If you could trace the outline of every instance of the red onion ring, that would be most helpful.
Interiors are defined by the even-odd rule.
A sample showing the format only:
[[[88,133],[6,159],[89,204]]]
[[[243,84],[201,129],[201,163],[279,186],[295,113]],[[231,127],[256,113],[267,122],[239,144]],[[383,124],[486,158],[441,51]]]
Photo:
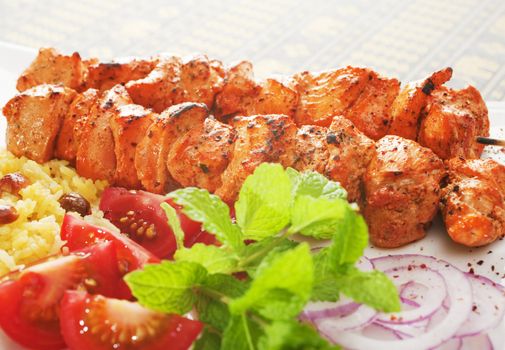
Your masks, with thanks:
[[[334,333],[334,332],[338,333],[365,327],[373,322],[377,314],[375,310],[365,305],[360,305],[356,310],[348,315],[338,318],[333,317],[331,318],[320,318],[315,320],[314,325],[322,332],[328,334]]]
[[[476,335],[484,331],[495,328],[501,321],[505,314],[505,288],[482,276],[476,276],[472,274],[466,274],[472,286],[473,303],[472,312],[467,320],[456,334],[459,337],[471,336]]]
[[[407,310],[394,314],[380,314],[377,319],[380,323],[405,324],[414,323],[430,317],[442,306],[443,302],[447,295],[447,291],[444,278],[437,272],[424,266],[423,268],[416,266],[410,266],[406,267],[394,268],[384,272],[391,277],[394,284],[401,289],[401,287],[413,282],[425,286],[428,290],[425,296],[417,295],[417,298],[424,299],[418,308]]]
[[[494,350],[494,346],[492,344],[491,340],[487,334],[482,333],[478,335],[469,337],[462,338],[462,345],[461,349],[468,350],[466,349],[473,350]]]
[[[391,256],[373,259],[372,262],[379,270],[385,271],[402,266],[407,267],[407,272],[409,266],[426,267],[439,273],[446,282],[447,297],[450,303],[450,307],[445,318],[439,323],[425,333],[416,337],[392,341],[372,339],[358,332],[340,332],[325,328],[318,327],[322,334],[326,336],[332,341],[348,349],[401,350],[424,350],[435,347],[450,339],[458,330],[468,317],[472,306],[471,287],[470,283],[465,274],[445,261],[435,259],[435,258],[416,255],[404,255],[400,256]]]

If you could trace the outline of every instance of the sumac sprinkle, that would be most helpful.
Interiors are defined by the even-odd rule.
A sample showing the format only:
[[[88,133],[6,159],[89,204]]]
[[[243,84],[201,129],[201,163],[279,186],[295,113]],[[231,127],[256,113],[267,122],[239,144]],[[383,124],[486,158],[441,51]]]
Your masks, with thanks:
[[[59,198],[59,202],[61,206],[66,212],[71,211],[76,212],[83,216],[91,214],[91,207],[89,202],[82,196],[79,193],[72,192],[65,194]]]
[[[26,187],[30,184],[28,179],[20,173],[16,172],[7,174],[0,179],[0,191],[7,192],[16,195],[18,194],[20,190]]]
[[[7,205],[0,205],[0,223],[1,225],[6,224],[12,223],[12,222],[16,221],[19,216],[18,212],[17,211],[13,206]]]

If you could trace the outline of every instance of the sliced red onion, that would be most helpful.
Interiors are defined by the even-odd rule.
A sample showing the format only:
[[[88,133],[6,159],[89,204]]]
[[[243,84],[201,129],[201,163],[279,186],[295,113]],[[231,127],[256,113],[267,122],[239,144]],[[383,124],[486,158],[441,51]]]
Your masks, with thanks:
[[[383,326],[390,329],[401,337],[402,339],[414,337],[418,336],[426,332],[430,319],[425,319],[416,323],[404,324],[384,324],[377,320],[374,322]]]
[[[348,315],[341,317],[319,318],[314,321],[314,325],[321,331],[326,334],[339,333],[344,331],[348,331],[365,327],[373,322],[377,314],[375,310],[365,305],[360,305],[356,310]]]
[[[401,287],[399,295],[402,302],[406,305],[413,307],[420,307],[420,302],[419,300],[424,298],[424,296],[428,291],[427,287],[413,281],[411,281]]]
[[[318,323],[317,325],[322,334],[334,342],[348,349],[401,350],[424,350],[436,347],[451,338],[458,330],[468,317],[472,306],[471,285],[465,274],[448,263],[434,258],[416,255],[403,255],[399,256],[391,256],[374,259],[372,261],[376,268],[383,271],[405,267],[401,272],[409,271],[408,267],[417,267],[437,271],[445,281],[450,307],[445,318],[425,333],[416,337],[392,341],[372,339],[359,332],[348,332],[336,331],[330,327],[322,327],[325,323]]]
[[[402,336],[397,332],[390,328],[375,322],[365,327],[362,331],[362,334],[368,337],[376,339],[395,340],[402,339]]]
[[[416,302],[420,302],[420,306],[416,308],[408,310],[404,310],[398,313],[380,314],[377,320],[383,323],[400,324],[405,324],[414,323],[428,318],[432,315],[441,307],[444,300],[446,298],[447,292],[444,279],[441,274],[427,267],[412,266],[389,269],[385,272],[399,289],[408,284],[412,285],[415,280],[415,284],[424,286],[428,292],[424,294],[410,296],[411,299],[416,299]],[[421,290],[417,288],[413,293],[417,293]]]
[[[463,346],[463,342],[462,339],[458,338],[453,338],[448,340],[436,347],[429,350],[461,350]]]
[[[306,320],[310,322],[314,322],[317,319],[321,318],[342,317],[346,316],[355,311],[360,307],[360,305],[347,298],[342,298],[337,302],[309,302],[300,316],[301,320]]]
[[[461,350],[494,350],[494,347],[488,335],[484,333],[481,333],[481,334],[469,337],[462,338],[462,345]]]
[[[458,337],[472,336],[480,333],[480,332],[494,328],[500,323],[504,316],[505,312],[505,288],[482,276],[476,276],[472,274],[466,274],[472,286],[473,304],[472,311],[469,317],[456,334]]]

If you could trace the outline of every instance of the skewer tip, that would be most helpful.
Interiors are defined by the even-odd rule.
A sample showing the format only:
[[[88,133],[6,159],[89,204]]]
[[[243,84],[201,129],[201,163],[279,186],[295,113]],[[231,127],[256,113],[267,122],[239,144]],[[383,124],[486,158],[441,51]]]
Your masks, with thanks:
[[[505,140],[496,139],[487,137],[482,137],[480,136],[476,138],[476,142],[486,145],[501,146],[505,146]]]

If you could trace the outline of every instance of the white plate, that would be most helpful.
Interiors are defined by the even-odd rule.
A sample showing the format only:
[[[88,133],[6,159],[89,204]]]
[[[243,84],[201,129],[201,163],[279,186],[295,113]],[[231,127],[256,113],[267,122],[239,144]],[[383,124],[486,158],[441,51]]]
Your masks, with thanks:
[[[388,250],[369,247],[365,254],[370,257],[392,254],[416,253],[435,256],[448,261],[465,271],[473,268],[475,273],[483,275],[495,281],[503,284],[505,280],[505,241],[499,241],[485,247],[474,249],[465,248],[454,243],[448,238],[440,218],[437,218],[430,229],[426,238],[420,241],[401,248]],[[0,107],[16,93],[15,86],[17,78],[23,69],[27,67],[36,54],[35,50],[30,49],[0,42]],[[488,102],[493,136],[505,136],[505,102]],[[505,349],[505,321],[500,327],[491,333],[495,349]],[[0,349],[16,350],[20,348],[14,345],[0,333]],[[5,119],[0,117],[0,148],[5,146]],[[505,154],[496,149],[495,152],[486,152],[486,156],[490,156],[505,163]],[[483,261],[481,265],[477,263]],[[494,271],[491,270],[494,265]]]

